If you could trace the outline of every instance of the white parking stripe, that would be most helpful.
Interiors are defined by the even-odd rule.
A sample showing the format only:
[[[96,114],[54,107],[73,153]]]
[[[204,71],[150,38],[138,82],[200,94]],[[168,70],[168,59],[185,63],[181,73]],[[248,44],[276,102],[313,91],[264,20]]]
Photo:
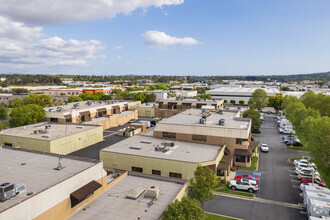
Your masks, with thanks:
[[[290,181],[300,183],[300,181],[298,180],[292,180]]]

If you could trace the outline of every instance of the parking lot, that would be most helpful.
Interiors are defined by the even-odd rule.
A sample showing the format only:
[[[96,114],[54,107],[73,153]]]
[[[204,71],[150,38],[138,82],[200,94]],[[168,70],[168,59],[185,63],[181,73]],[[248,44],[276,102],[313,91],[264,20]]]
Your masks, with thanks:
[[[273,115],[264,114],[264,121],[261,128],[262,132],[260,138],[256,138],[256,140],[268,144],[269,152],[267,153],[260,152],[259,161],[259,166],[258,171],[243,170],[239,170],[237,174],[247,174],[252,175],[256,172],[261,174],[255,176],[260,178],[259,184],[260,190],[254,194],[258,201],[251,201],[235,198],[228,198],[221,196],[223,198],[215,198],[212,202],[205,205],[207,211],[214,212],[217,207],[217,213],[245,219],[307,219],[306,215],[298,208],[291,208],[289,204],[295,205],[298,207],[302,202],[302,197],[298,194],[302,193],[299,188],[300,183],[295,173],[293,164],[289,162],[289,158],[307,156],[308,152],[303,152],[286,149],[282,140],[282,135],[279,134],[276,121]],[[257,212],[256,208],[265,206],[258,203],[267,203],[267,210],[263,218],[259,218],[260,211]],[[224,205],[223,200],[229,203],[228,205]],[[282,213],[273,212],[273,210],[277,210]],[[237,209],[237,205],[242,208]]]

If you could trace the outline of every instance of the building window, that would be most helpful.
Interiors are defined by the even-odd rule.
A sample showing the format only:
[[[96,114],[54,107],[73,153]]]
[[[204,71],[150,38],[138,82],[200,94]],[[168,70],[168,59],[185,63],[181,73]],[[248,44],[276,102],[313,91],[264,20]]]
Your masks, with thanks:
[[[164,138],[176,138],[176,133],[168,132],[163,132],[162,135]]]
[[[57,123],[58,122],[58,118],[50,118],[50,122],[56,122]]]
[[[152,170],[152,174],[155,175],[159,175],[160,176],[161,175],[161,171],[159,170]]]
[[[5,141],[4,146],[8,146],[12,147],[12,143],[6,143]]]
[[[182,174],[178,173],[176,173],[170,172],[169,175],[169,177],[178,178],[182,179],[180,178],[182,178]]]
[[[207,136],[205,135],[192,135],[192,140],[195,141],[201,141],[206,142],[207,138]]]
[[[247,157],[247,161],[245,162],[249,163],[250,161],[250,157]]]
[[[236,156],[236,160],[234,161],[238,162],[245,163],[245,158],[247,157],[243,156]]]
[[[143,172],[143,168],[137,167],[132,167],[132,171],[137,172],[141,172],[142,173]]]

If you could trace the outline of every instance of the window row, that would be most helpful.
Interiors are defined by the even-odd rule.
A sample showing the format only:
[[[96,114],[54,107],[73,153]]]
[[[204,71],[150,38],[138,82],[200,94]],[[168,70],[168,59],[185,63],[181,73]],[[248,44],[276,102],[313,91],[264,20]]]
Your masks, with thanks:
[[[169,172],[169,177],[178,178],[182,179],[180,178],[182,178],[182,174],[180,173]],[[137,167],[132,167],[132,171],[136,172],[140,172],[143,173],[143,168]],[[161,176],[161,171],[159,170],[152,170],[152,174],[154,175],[158,175]]]

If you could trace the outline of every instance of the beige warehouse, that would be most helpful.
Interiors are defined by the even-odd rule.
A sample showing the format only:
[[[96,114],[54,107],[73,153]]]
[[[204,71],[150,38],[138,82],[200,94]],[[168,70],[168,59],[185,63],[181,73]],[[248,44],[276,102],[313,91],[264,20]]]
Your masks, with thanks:
[[[207,166],[216,171],[220,161],[224,154],[225,147],[179,141],[167,142],[162,139],[155,138],[148,136],[134,136],[111,146],[100,151],[100,160],[102,160],[104,164],[104,168],[109,171],[124,170],[139,172],[143,173],[183,179],[187,179],[192,178],[198,165],[203,166]],[[164,148],[165,141],[167,144],[174,143],[174,146],[165,147],[170,150],[163,153],[163,152],[155,150],[156,147]]]
[[[8,146],[16,148],[21,148],[34,150],[44,152],[59,154],[65,155],[99,142],[103,140],[103,130],[102,126],[90,125],[68,124],[52,124],[45,122],[41,123],[4,130],[0,132],[0,144],[4,146]]]

